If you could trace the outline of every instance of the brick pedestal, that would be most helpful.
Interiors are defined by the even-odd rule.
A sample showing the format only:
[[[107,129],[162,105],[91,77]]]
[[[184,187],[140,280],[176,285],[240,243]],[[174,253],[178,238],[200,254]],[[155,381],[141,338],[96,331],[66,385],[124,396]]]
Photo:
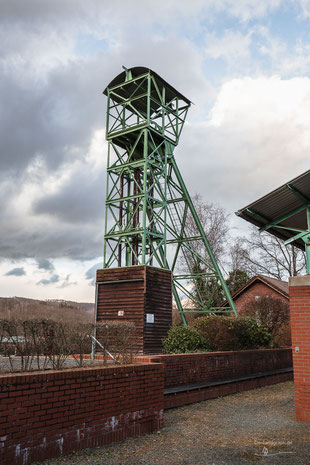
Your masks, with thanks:
[[[131,321],[136,325],[135,350],[139,354],[157,354],[162,352],[162,340],[166,335],[172,323],[172,276],[171,271],[147,266],[134,266],[111,269],[97,269],[97,283],[98,287],[97,300],[97,321]]]
[[[290,278],[289,287],[291,328],[292,334],[293,363],[294,373],[295,393],[296,415],[297,421],[310,422],[310,275],[305,276],[295,277]]]

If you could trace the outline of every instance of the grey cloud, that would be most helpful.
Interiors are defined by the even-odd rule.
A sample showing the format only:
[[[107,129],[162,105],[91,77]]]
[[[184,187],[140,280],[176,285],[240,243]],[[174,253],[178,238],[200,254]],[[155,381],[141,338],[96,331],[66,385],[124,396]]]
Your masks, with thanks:
[[[87,280],[95,278],[96,272],[97,269],[102,268],[102,262],[99,262],[94,265],[85,272],[85,277]]]
[[[6,273],[5,272],[5,276],[22,276],[26,275],[26,273],[23,267],[17,267],[12,269]]]
[[[104,216],[104,205],[105,183],[106,174],[105,170],[100,170],[94,174],[87,171],[86,166],[86,171],[81,169],[81,171],[72,175],[64,185],[56,192],[52,194],[44,196],[44,195],[33,204],[33,211],[37,214],[48,214],[53,215],[63,221],[70,223],[84,223],[90,221],[96,221]],[[103,152],[102,157],[107,156]],[[90,167],[88,169],[90,172]]]
[[[36,157],[42,158],[50,169],[55,169],[62,163],[76,157],[80,158],[86,151],[94,128],[104,127],[105,113],[103,109],[103,99],[101,95],[104,79],[104,70],[101,64],[87,63],[83,62],[70,64],[65,68],[60,68],[51,73],[47,82],[43,85],[33,88],[30,82],[28,88],[19,76],[3,73],[0,82],[0,93],[3,107],[7,110],[0,113],[0,125],[1,153],[0,168],[16,175],[21,173]]]
[[[62,285],[56,286],[59,288],[65,288],[70,286],[75,285],[78,283],[76,282],[70,282],[70,278],[71,274],[68,274],[61,284]]]
[[[28,224],[27,219],[23,219],[20,229],[16,228],[14,223],[4,225],[2,232],[2,238],[0,244],[0,256],[15,259],[26,257],[30,258],[39,255],[44,255],[52,258],[65,257],[80,260],[90,260],[96,258],[101,254],[103,246],[103,220],[95,225],[91,224],[86,224],[79,227],[75,225],[61,224],[51,221],[45,223],[45,225]]]
[[[35,23],[40,23],[45,22],[49,24],[51,23],[56,25],[55,21],[64,21],[70,19],[74,21],[78,18],[80,25],[85,17],[89,20],[97,18],[104,15],[112,20],[116,19],[121,23],[127,19],[125,17],[136,18],[137,11],[142,14],[153,12],[153,18],[156,13],[159,17],[162,7],[173,13],[176,2],[180,7],[180,2],[176,0],[170,1],[171,6],[167,5],[167,1],[159,0],[157,5],[153,8],[142,4],[137,0],[132,0],[128,5],[125,1],[121,7],[116,7],[107,0],[88,0],[87,6],[83,0],[75,0],[73,9],[71,2],[60,0],[54,0],[45,5],[39,0],[29,0],[24,5],[18,0],[10,0],[10,2],[3,2],[0,9],[2,20],[9,20],[18,23],[24,22]],[[190,9],[184,8],[188,11],[193,10],[194,5],[199,9],[204,2],[205,4],[205,0],[192,0]],[[165,19],[165,15],[161,16]]]
[[[49,278],[51,279],[43,279],[37,282],[36,284],[39,285],[47,285],[59,282],[59,275],[55,274],[54,274]]]
[[[203,60],[200,54],[190,41],[184,38],[169,36],[157,44],[149,40],[144,40],[136,44],[132,48],[132,42],[130,38],[130,31],[126,31],[127,35],[122,53],[122,58],[125,66],[131,66],[140,65],[148,67],[156,72],[180,92],[196,104],[197,108],[194,106],[192,110],[197,111],[198,106],[214,97],[214,90],[203,73]]]
[[[54,0],[45,4],[44,4],[39,0],[30,0],[23,4],[18,0],[10,0],[10,2],[2,2],[0,9],[2,20],[8,21],[9,20],[15,22],[20,22],[29,20],[29,22],[39,20],[46,19],[53,23],[54,17],[59,18],[70,14],[74,17],[78,13],[80,13],[79,0],[76,1],[73,9],[71,3],[61,0]]]
[[[41,269],[46,270],[51,272],[55,269],[53,263],[49,260],[44,258],[40,258],[38,259],[37,260],[37,264],[39,269]]]
[[[85,272],[85,277],[87,280],[91,280],[90,285],[93,286],[95,285],[96,271],[97,269],[102,268],[102,262],[99,262],[94,265]]]
[[[110,22],[117,21],[122,27],[132,21],[136,21],[139,15],[148,27],[151,22],[160,21],[173,27],[173,22],[182,14],[188,19],[198,15],[200,20],[206,21],[215,14],[220,14],[223,10],[227,14],[244,21],[257,17],[261,17],[281,6],[282,1],[274,2],[267,0],[260,0],[256,1],[241,0],[237,3],[233,0],[193,0],[189,2],[180,2],[180,0],[159,0],[155,3],[132,0],[128,2],[122,2],[121,6],[107,0],[90,0],[86,3],[82,0],[75,0],[73,9],[71,1],[55,0],[46,4],[39,0],[32,0],[22,3],[18,0],[11,0],[7,2],[2,2],[0,11],[2,19],[13,21],[18,23],[23,22],[43,24],[42,22],[55,25],[60,22],[79,21],[80,27],[85,18],[95,21],[99,18],[104,19],[109,18]],[[302,11],[305,6],[298,3],[297,8]],[[186,27],[185,21],[180,21],[180,26]]]
[[[299,130],[295,130],[285,124],[269,123],[266,127],[252,128],[249,116],[249,121],[244,119],[240,125],[226,123],[219,127],[215,127],[204,125],[193,125],[185,128],[176,156],[178,165],[191,195],[199,192],[208,201],[222,205],[229,213],[233,213],[245,205],[253,201],[297,175],[308,169],[307,147],[300,146],[291,152],[291,141],[294,140],[297,146],[300,139]],[[243,228],[243,222],[233,217],[234,223]]]
[[[14,218],[9,207],[12,196],[18,194],[18,190],[25,183],[31,182],[31,175],[26,171],[27,167],[38,155],[46,161],[48,174],[73,157],[81,159],[87,152],[94,129],[104,127],[105,110],[104,99],[101,93],[107,80],[105,76],[105,64],[93,61],[78,68],[69,66],[67,70],[60,70],[58,76],[54,75],[36,101],[36,92],[22,98],[22,84],[16,93],[14,88],[5,95],[6,85],[2,82],[2,92],[7,98],[6,106],[8,110],[5,117],[0,110],[0,123],[2,183],[0,177],[0,192],[5,194],[6,200],[0,207],[3,227],[0,242],[0,256],[14,258],[41,256],[48,256],[52,258],[63,256],[74,258],[88,259],[100,255],[102,247],[103,189],[105,174],[99,172],[93,181],[85,170],[67,182],[60,191],[52,195],[41,194],[34,206],[40,220],[40,213],[52,215],[50,219],[29,222],[27,213]],[[80,222],[79,229],[66,223]],[[12,96],[14,110],[7,94]],[[54,223],[57,216],[63,223]],[[69,123],[64,123],[65,112]],[[11,130],[17,128],[13,136]],[[62,105],[68,107],[63,110]],[[8,178],[11,182],[8,187]]]

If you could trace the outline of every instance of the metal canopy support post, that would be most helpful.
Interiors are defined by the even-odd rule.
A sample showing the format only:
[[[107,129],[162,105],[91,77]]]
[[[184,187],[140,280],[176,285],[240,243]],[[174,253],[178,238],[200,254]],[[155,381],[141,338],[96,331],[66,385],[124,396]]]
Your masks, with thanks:
[[[184,307],[205,313],[215,313],[219,310],[212,303],[213,288],[220,286],[229,305],[220,311],[237,313],[221,272],[174,158],[173,152],[178,143],[191,102],[173,88],[155,73],[146,68],[132,68],[117,76],[104,92],[108,98],[107,123],[107,139],[109,145],[107,171],[107,188],[105,212],[104,268],[111,268],[119,266],[150,265],[170,270],[174,273],[173,294],[184,324],[186,324],[185,309],[182,304],[186,299]],[[209,288],[208,297],[199,290],[201,281]],[[189,222],[194,225],[195,232],[194,236],[188,226]]]
[[[307,272],[307,274],[310,274],[310,209],[308,206],[307,211],[307,219],[308,233],[307,237],[303,236],[303,238],[305,241],[306,260]]]
[[[94,360],[95,356],[95,350],[96,342],[95,342],[97,334],[96,330],[96,326],[98,310],[98,283],[96,283],[95,286],[95,303],[94,322],[94,332],[92,338],[92,344],[91,359]]]
[[[310,242],[309,242],[305,244],[306,258],[306,264],[307,270],[307,274],[310,274]]]

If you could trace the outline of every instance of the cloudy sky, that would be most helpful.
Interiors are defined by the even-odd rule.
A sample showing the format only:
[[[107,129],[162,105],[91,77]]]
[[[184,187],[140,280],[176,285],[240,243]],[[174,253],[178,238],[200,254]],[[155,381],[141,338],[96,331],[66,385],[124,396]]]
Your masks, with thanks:
[[[219,204],[231,213],[308,169],[310,150],[310,0],[129,0],[52,0],[0,0],[0,228],[0,296],[25,296],[37,298],[61,298],[85,301],[94,301],[93,272],[102,263],[105,171],[106,161],[105,123],[106,101],[102,91],[122,67],[145,66],[154,70],[193,102],[180,142],[175,154],[191,194],[198,192],[207,200]],[[232,215],[232,223],[243,233],[246,225]]]

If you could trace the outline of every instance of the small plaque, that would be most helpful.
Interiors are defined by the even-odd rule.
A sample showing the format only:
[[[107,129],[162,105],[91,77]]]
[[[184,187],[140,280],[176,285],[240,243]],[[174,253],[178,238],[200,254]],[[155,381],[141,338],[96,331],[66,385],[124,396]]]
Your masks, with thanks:
[[[123,310],[119,310],[118,312],[118,316],[124,316],[124,311]]]
[[[146,323],[154,323],[154,314],[147,313],[146,316]]]
[[[299,347],[296,346],[295,348],[295,352],[298,353],[299,353]]]

